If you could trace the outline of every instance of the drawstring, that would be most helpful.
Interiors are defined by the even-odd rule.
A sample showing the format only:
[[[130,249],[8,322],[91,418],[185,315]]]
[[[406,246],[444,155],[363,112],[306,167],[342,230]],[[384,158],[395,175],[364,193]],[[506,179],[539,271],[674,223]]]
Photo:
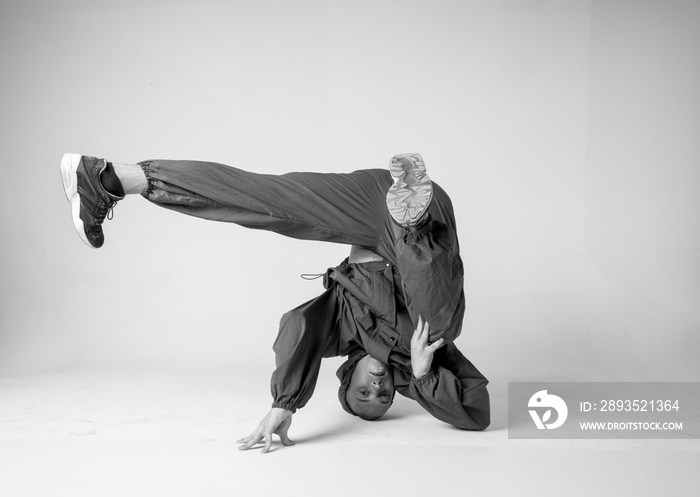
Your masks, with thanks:
[[[327,273],[313,274],[305,273],[300,275],[301,278],[308,281],[314,280],[324,276]]]

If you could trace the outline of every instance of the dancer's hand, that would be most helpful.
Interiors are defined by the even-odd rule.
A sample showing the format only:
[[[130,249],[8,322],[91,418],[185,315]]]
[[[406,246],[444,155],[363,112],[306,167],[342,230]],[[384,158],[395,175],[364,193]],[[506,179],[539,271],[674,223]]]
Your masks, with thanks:
[[[444,344],[444,340],[442,337],[432,344],[428,346],[429,330],[429,323],[423,321],[419,315],[418,324],[411,339],[411,365],[414,378],[420,378],[429,372],[432,363],[434,352]]]
[[[239,450],[247,450],[264,441],[264,447],[261,453],[266,453],[270,451],[272,444],[272,434],[278,434],[283,445],[288,446],[296,444],[288,437],[288,431],[291,424],[293,413],[289,410],[278,408],[272,408],[268,414],[266,415],[252,434],[236,442],[244,445],[238,446]]]

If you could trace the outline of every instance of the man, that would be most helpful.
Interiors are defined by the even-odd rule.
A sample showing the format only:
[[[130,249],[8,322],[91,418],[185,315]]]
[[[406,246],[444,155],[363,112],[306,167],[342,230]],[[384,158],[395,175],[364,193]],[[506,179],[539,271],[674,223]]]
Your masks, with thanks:
[[[445,192],[428,178],[420,154],[406,154],[392,157],[390,173],[383,170],[362,170],[347,174],[293,173],[278,176],[253,173],[210,162],[150,160],[134,164],[113,164],[102,159],[66,153],[60,167],[66,194],[71,203],[74,224],[83,242],[96,249],[104,243],[102,223],[116,203],[129,194],[140,194],[155,204],[193,216],[272,231],[295,238],[350,244],[379,260],[350,260],[326,274],[326,293],[284,316],[275,349],[278,367],[273,376],[273,409],[241,448],[248,448],[264,432],[268,451],[272,432],[278,432],[285,443],[292,412],[305,404],[312,393],[321,357],[331,355],[350,355],[346,369],[338,372],[346,391],[339,398],[345,409],[368,419],[384,414],[378,406],[370,409],[380,399],[392,379],[398,391],[413,398],[435,416],[465,429],[484,429],[488,424],[488,397],[485,378],[451,344],[460,333],[464,310],[463,273],[451,202]],[[439,371],[449,372],[444,378],[428,368],[420,377],[411,376],[415,361],[430,364],[435,353]],[[416,350],[408,346],[415,327]],[[367,395],[360,389],[364,377]],[[464,417],[457,411],[473,411]],[[430,387],[442,394],[429,394]]]
[[[264,441],[263,453],[270,450],[273,432],[278,434],[283,444],[292,445],[288,432],[293,413],[311,398],[323,357],[348,356],[348,360],[339,368],[337,374],[341,382],[338,395],[343,409],[370,421],[381,417],[391,405],[396,391],[416,401],[436,418],[462,429],[480,430],[489,426],[490,414],[487,380],[459,351],[453,343],[446,344],[443,337],[429,344],[430,326],[420,318],[414,332],[401,293],[393,291],[401,279],[392,265],[354,247],[350,257],[339,266],[328,271],[324,280],[327,292],[283,315],[274,348],[277,367],[270,380],[274,406],[250,436],[239,440],[244,450]]]

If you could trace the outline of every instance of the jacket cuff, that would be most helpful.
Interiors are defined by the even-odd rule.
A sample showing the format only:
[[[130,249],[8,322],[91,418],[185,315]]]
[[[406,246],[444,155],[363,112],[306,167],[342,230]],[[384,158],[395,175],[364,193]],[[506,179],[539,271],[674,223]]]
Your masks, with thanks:
[[[436,374],[431,368],[428,373],[417,379],[414,375],[412,378],[413,383],[420,385],[427,383],[435,379],[436,379]]]
[[[292,412],[293,413],[295,413],[297,409],[296,405],[290,402],[273,402],[272,407],[273,408],[279,408],[288,410]]]

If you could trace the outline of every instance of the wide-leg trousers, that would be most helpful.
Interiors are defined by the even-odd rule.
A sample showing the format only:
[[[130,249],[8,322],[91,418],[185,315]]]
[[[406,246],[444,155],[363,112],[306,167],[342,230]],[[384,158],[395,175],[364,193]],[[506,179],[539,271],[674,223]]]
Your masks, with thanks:
[[[431,325],[430,341],[436,341],[440,336],[450,343],[460,334],[464,312],[463,273],[452,203],[443,189],[434,183],[433,200],[429,208],[429,222],[417,231],[409,231],[394,223],[386,206],[386,194],[393,181],[388,170],[371,169],[345,173],[292,172],[280,175],[260,174],[217,163],[199,161],[149,160],[140,163],[148,179],[148,187],[142,196],[157,205],[189,215],[211,220],[234,223],[247,228],[271,231],[293,238],[356,245],[368,248],[396,266],[401,278],[406,306],[415,326],[419,315]]]

